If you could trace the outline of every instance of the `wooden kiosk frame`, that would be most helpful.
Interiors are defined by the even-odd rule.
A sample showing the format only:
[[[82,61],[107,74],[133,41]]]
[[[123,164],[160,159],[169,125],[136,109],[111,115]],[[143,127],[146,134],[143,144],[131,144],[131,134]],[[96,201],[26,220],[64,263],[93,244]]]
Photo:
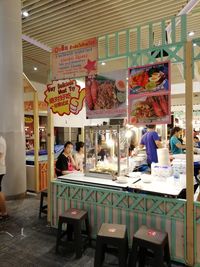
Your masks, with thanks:
[[[92,224],[92,234],[95,238],[100,222],[126,223],[128,229],[129,239],[142,223],[168,232],[170,243],[171,256],[173,260],[185,263],[189,266],[200,266],[200,246],[198,239],[200,232],[200,203],[193,200],[193,185],[191,182],[191,176],[194,172],[193,159],[193,131],[192,126],[193,108],[193,80],[194,62],[200,59],[200,39],[189,41],[187,39],[187,15],[182,16],[169,18],[149,23],[149,24],[103,36],[98,37],[99,63],[103,61],[122,60],[126,61],[126,67],[148,64],[165,60],[170,60],[172,64],[183,64],[184,68],[184,72],[186,93],[186,123],[187,127],[186,136],[186,149],[190,152],[186,154],[187,164],[187,168],[186,172],[187,180],[187,200],[165,198],[127,192],[114,191],[103,188],[82,185],[70,183],[64,183],[54,180],[52,149],[52,131],[53,125],[51,112],[49,110],[49,125],[48,130],[49,156],[48,161],[49,171],[48,175],[49,181],[48,219],[51,223],[51,225],[56,227],[59,213],[69,207],[82,207],[88,210],[90,219]],[[161,45],[155,47],[153,37],[153,29],[160,31],[160,35]],[[166,43],[166,26],[170,24],[170,43]],[[146,44],[141,37],[144,33]],[[192,46],[195,41],[196,47]],[[176,27],[179,23],[180,27]]]

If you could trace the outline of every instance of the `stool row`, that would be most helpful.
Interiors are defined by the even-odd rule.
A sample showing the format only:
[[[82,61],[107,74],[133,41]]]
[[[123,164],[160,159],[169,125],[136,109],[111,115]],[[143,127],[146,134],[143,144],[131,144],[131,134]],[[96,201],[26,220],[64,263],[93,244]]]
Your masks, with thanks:
[[[132,242],[132,247],[128,262],[128,267],[134,267],[138,266],[141,267],[145,266],[146,260],[151,261],[151,266],[160,267],[164,267],[166,262],[168,267],[171,266],[170,256],[168,238],[168,234],[152,229],[148,228],[145,226],[141,226],[138,231],[134,234]],[[68,241],[73,241],[75,246],[76,258],[81,258],[84,246],[82,236],[85,235],[89,244],[91,243],[91,239],[89,226],[88,215],[87,211],[71,208],[61,215],[59,217],[57,234],[56,251],[57,253],[59,250],[59,246],[63,244],[62,238],[66,235]],[[107,248],[109,247],[116,248],[118,252],[119,267],[123,267],[127,266],[128,250],[128,239],[127,230],[125,225],[103,223],[97,235],[95,256],[94,263],[94,267],[98,267],[102,266]],[[63,224],[67,224],[67,228],[63,232]],[[82,230],[82,224],[85,223],[85,231]],[[136,265],[138,261],[139,265]]]

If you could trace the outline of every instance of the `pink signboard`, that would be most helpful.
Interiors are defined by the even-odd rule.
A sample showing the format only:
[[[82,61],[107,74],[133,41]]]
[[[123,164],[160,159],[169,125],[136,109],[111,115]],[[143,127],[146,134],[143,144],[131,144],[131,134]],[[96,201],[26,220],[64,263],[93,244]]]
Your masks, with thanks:
[[[121,118],[127,116],[126,93],[126,81],[125,70],[120,73],[114,71],[114,72],[110,73],[106,73],[104,76],[86,77],[86,82],[85,86],[86,92],[86,114],[87,118]]]
[[[171,91],[170,72],[170,62],[161,62],[143,66],[130,68],[129,71],[129,79],[128,116],[128,120],[130,124],[138,125],[151,124],[166,124],[170,123],[171,119],[171,99],[170,95]]]
[[[56,80],[68,78],[81,77],[91,75],[95,75],[97,72],[97,60],[98,56],[97,45],[97,38],[94,38],[83,41],[72,44],[62,45],[53,48],[52,53],[52,80]]]

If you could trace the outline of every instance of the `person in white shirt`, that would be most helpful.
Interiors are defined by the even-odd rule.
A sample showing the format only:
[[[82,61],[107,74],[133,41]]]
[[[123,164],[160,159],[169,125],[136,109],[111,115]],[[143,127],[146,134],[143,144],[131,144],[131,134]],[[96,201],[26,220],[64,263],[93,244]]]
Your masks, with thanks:
[[[6,143],[5,139],[1,136],[0,135],[0,218],[3,219],[8,217],[7,210],[6,211],[5,197],[4,193],[1,190],[2,190],[1,186],[3,177],[6,173],[6,166],[5,162],[6,152]]]
[[[81,171],[83,172],[83,168],[84,156],[84,142],[77,142],[76,146],[76,150],[77,152],[74,156],[75,163],[76,167],[76,170]]]

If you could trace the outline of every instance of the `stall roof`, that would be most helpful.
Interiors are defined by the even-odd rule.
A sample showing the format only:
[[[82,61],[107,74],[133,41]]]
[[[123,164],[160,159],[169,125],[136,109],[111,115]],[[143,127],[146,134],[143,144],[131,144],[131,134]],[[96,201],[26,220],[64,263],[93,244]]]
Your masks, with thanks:
[[[192,7],[186,10],[189,14],[187,31],[195,31],[194,38],[200,37],[200,1],[196,0],[164,0],[166,1],[158,0],[149,1],[147,0],[129,0],[125,1],[121,0],[67,0],[21,0],[22,4],[22,11],[29,11],[29,17],[22,17],[22,25],[23,35],[29,38],[43,48],[34,45],[27,41],[23,41],[23,56],[24,72],[29,76],[31,80],[35,80],[46,83],[49,69],[50,69],[50,49],[57,45],[65,43],[65,44],[83,40],[93,37],[97,37],[124,29],[131,28],[156,20],[160,20],[166,17],[177,16],[186,6]],[[33,70],[33,66],[37,66],[38,71]],[[141,38],[145,38],[144,34]],[[181,77],[176,78],[181,80]]]

